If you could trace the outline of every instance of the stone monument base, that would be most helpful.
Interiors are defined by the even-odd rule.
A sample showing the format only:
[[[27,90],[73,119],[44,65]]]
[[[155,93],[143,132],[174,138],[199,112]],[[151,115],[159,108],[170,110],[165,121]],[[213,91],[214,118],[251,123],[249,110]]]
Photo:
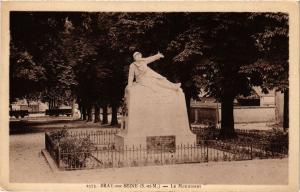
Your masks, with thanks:
[[[152,148],[156,146],[161,147],[175,145],[181,145],[194,144],[196,141],[196,135],[191,132],[189,125],[184,94],[181,89],[177,91],[170,89],[161,88],[159,91],[159,87],[154,90],[148,87],[136,84],[126,93],[126,103],[128,107],[128,115],[123,117],[121,127],[121,132],[116,135],[115,144],[115,148],[121,148],[126,146],[131,148],[131,146]]]

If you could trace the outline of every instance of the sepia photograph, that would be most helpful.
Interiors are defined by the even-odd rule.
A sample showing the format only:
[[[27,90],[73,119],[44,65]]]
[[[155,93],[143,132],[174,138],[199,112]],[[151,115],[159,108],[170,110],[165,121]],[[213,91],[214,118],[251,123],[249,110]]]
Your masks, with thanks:
[[[157,10],[137,2],[131,9],[132,2],[114,9],[119,4],[111,2],[106,10],[102,4],[74,3],[73,9],[71,3],[66,3],[65,9],[51,7],[51,3],[39,4],[42,8],[26,6],[22,7],[22,3],[1,5],[5,8],[1,23],[7,34],[2,33],[3,63],[1,81],[6,91],[1,91],[1,107],[2,133],[2,174],[3,190],[40,190],[34,185],[45,184],[45,190],[54,191],[61,189],[53,184],[80,185],[76,190],[157,191],[201,191],[233,189],[243,190],[234,186],[245,186],[245,190],[250,191],[268,186],[274,191],[297,191],[298,184],[299,100],[299,53],[298,14],[297,4],[292,2],[274,4],[258,10],[230,9],[231,4],[227,2],[227,10],[207,5],[207,9],[196,3],[186,6],[182,3],[163,3]],[[225,185],[224,189],[212,187]]]

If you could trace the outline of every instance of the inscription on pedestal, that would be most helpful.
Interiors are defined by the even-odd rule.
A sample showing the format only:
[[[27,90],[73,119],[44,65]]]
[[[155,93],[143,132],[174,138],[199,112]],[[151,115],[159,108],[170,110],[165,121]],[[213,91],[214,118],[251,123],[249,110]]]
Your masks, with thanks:
[[[148,151],[154,151],[158,150],[161,151],[161,150],[165,152],[174,152],[176,148],[176,143],[175,138],[177,138],[173,135],[169,136],[150,136],[146,137],[147,152]]]

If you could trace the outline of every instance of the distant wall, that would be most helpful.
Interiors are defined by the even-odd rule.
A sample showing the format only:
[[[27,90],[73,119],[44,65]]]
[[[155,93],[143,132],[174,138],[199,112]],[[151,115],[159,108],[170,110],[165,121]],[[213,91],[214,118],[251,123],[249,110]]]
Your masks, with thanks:
[[[260,98],[260,102],[261,106],[275,106],[275,96],[261,96]]]
[[[275,107],[265,107],[257,106],[237,107],[237,105],[234,109],[234,117],[235,123],[249,123],[268,122],[275,122]],[[219,114],[220,120],[221,122],[221,109],[219,109]]]
[[[276,115],[276,122],[280,124],[284,123],[283,122],[283,118],[284,104],[284,94],[279,92],[276,92],[276,98],[275,96],[276,102],[276,111],[275,109],[276,113],[275,113]]]
[[[234,119],[235,123],[249,123],[270,122],[275,122],[275,107],[273,106],[235,106],[234,109]],[[221,120],[221,109],[220,104],[217,106],[216,102],[215,104],[206,105],[192,105],[191,108],[191,123],[202,123],[206,124],[208,122],[214,123],[222,121]],[[217,109],[218,107],[218,112],[217,113]]]
[[[190,117],[190,121],[191,123],[200,124],[217,124],[218,122],[218,115],[217,108],[212,106],[192,106],[191,109]]]

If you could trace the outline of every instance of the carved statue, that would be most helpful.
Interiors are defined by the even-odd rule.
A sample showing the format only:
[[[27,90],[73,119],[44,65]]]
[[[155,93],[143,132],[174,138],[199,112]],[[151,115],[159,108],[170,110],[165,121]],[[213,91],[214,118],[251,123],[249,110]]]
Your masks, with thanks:
[[[135,84],[141,85],[149,88],[156,92],[161,88],[171,89],[175,91],[177,91],[181,90],[180,85],[181,87],[181,83],[176,83],[176,84],[169,81],[164,77],[151,69],[151,68],[148,67],[148,64],[153,62],[162,58],[164,58],[164,56],[159,52],[155,55],[149,57],[143,58],[141,53],[140,52],[136,52],[133,54],[134,62],[130,65],[128,79],[128,84],[126,88],[127,90],[129,89]],[[135,76],[135,83],[133,82],[134,78]]]
[[[196,136],[190,131],[185,100],[185,95],[180,87],[180,83],[176,84],[169,81],[164,77],[151,69],[148,64],[164,57],[159,51],[157,54],[149,57],[143,58],[141,53],[135,52],[133,55],[134,61],[130,66],[129,70],[128,83],[127,87],[126,87],[122,111],[123,115],[121,123],[122,131],[116,135],[115,144],[116,147],[133,146],[141,146],[147,148],[149,143],[147,141],[149,137],[171,136],[175,136],[175,142],[178,144],[196,143]]]

